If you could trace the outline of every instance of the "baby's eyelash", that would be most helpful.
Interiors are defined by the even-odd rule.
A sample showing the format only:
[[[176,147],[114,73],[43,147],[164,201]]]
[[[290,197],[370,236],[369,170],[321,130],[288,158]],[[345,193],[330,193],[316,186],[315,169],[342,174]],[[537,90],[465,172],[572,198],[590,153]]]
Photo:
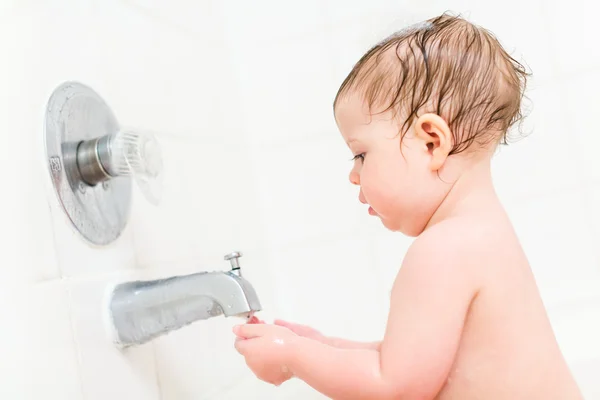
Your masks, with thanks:
[[[362,153],[360,154],[358,154],[354,156],[351,160],[352,161],[356,161],[358,159],[364,160],[364,155],[366,154]]]

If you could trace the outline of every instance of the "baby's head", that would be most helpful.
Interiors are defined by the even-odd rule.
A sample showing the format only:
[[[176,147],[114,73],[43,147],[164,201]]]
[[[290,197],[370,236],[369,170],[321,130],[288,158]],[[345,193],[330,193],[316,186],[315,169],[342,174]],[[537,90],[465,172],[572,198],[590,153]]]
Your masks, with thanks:
[[[359,60],[341,86],[334,102],[335,117],[339,128],[355,157],[350,182],[361,186],[360,201],[371,206],[387,228],[413,236],[420,234],[455,182],[471,166],[488,163],[497,145],[505,141],[509,128],[521,118],[521,102],[527,75],[521,65],[508,55],[491,33],[460,18],[445,14],[396,33],[371,49]]]

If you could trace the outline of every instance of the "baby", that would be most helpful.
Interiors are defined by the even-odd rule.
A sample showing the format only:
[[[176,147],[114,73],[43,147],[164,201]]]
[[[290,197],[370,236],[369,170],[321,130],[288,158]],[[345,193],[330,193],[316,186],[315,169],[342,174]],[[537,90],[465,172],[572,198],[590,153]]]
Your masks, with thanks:
[[[244,356],[247,364],[260,379],[278,385],[295,376],[323,394],[334,399],[454,399],[567,400],[583,398],[557,344],[527,260],[492,184],[491,159],[498,144],[505,142],[508,130],[521,118],[521,102],[527,75],[520,64],[508,55],[491,33],[458,17],[445,14],[399,32],[374,47],[361,58],[341,86],[334,103],[335,118],[342,135],[355,158],[349,181],[360,187],[359,202],[369,205],[369,214],[380,219],[384,227],[416,238],[405,256],[393,286],[385,336],[380,343],[361,343],[326,337],[311,328],[286,322],[244,324],[234,327],[236,349]]]

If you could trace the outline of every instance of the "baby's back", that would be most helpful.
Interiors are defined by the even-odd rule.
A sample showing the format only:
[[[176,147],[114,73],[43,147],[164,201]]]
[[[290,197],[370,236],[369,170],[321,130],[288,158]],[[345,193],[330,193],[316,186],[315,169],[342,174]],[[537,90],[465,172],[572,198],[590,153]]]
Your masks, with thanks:
[[[487,400],[502,399],[520,400],[545,399],[569,400],[583,399],[559,349],[528,263],[508,220],[502,214],[489,228],[489,246],[482,251],[472,251],[481,267],[481,288],[469,311],[457,355],[448,380],[437,398],[441,400],[449,399],[458,400],[483,399]]]

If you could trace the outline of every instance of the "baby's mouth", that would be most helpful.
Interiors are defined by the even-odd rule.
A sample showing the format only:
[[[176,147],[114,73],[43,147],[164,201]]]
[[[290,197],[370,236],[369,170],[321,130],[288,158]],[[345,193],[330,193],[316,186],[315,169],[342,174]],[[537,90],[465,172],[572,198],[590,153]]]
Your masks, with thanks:
[[[368,211],[369,214],[373,216],[377,216],[378,215],[375,211],[371,206],[369,206]],[[368,205],[367,201],[360,196],[359,197],[359,202],[363,204]]]

